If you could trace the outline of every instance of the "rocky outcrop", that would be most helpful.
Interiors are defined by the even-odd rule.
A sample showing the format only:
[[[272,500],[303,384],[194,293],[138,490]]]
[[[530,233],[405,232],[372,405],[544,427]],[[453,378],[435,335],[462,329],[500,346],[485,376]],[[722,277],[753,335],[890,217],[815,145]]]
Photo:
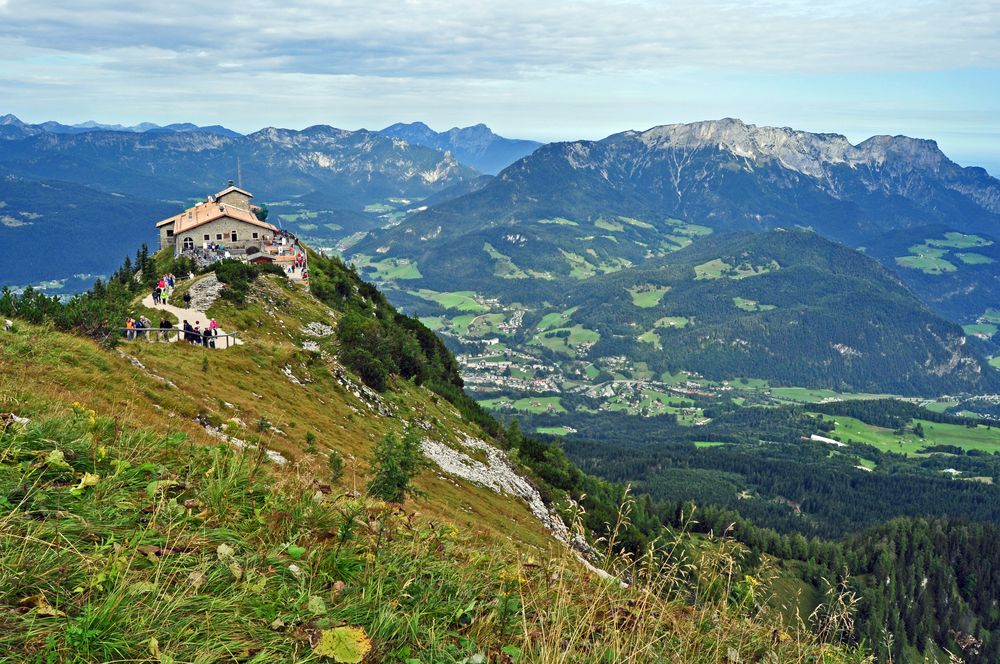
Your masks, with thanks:
[[[224,283],[219,282],[214,272],[212,272],[192,284],[188,291],[191,296],[190,308],[202,312],[207,311],[218,298],[221,292],[224,287]]]
[[[196,422],[202,425],[205,430],[209,435],[225,442],[236,449],[241,450],[254,450],[259,448],[241,439],[227,434],[221,428],[216,427],[200,418],[196,418]],[[279,453],[273,450],[265,448],[264,451],[268,459],[277,465],[287,465],[289,460]]]
[[[424,438],[421,442],[423,453],[441,468],[445,473],[487,488],[501,495],[507,495],[524,501],[532,513],[557,540],[571,548],[579,562],[594,574],[623,586],[627,585],[591,563],[586,556],[593,556],[594,550],[582,535],[571,532],[560,516],[545,504],[536,488],[526,479],[516,472],[506,454],[501,450],[478,438],[465,436],[460,446],[471,451],[485,453],[486,461],[479,461],[462,451],[430,438]]]

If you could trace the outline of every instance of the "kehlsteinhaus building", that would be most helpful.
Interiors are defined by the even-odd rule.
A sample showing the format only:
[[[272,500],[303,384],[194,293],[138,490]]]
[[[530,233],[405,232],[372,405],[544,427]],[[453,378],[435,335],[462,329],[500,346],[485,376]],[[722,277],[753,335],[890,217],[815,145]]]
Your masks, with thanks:
[[[156,223],[160,238],[160,249],[172,246],[175,255],[202,249],[225,250],[234,255],[257,252],[247,252],[251,247],[261,251],[274,240],[277,229],[272,225],[259,220],[254,212],[257,208],[249,202],[253,195],[230,182],[228,187],[214,195],[208,197],[207,201],[194,206],[179,214]]]

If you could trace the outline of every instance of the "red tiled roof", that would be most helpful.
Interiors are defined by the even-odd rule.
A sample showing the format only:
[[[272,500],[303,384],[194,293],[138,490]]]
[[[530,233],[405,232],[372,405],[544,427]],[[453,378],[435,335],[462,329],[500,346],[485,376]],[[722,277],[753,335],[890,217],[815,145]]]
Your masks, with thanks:
[[[253,225],[273,232],[277,230],[275,226],[258,220],[252,212],[238,207],[212,202],[205,202],[188,209],[179,215],[162,220],[155,225],[158,228],[172,224],[175,236],[192,229],[219,219],[225,217]]]

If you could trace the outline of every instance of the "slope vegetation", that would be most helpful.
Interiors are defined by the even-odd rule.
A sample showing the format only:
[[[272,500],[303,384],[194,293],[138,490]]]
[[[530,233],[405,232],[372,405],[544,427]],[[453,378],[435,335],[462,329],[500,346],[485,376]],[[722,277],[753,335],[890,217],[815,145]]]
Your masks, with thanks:
[[[207,312],[242,334],[244,345],[222,354],[196,346],[139,340],[108,349],[92,341],[19,320],[0,339],[0,633],[3,655],[18,660],[61,661],[135,659],[155,661],[421,661],[425,662],[663,660],[714,662],[777,656],[782,661],[863,661],[862,654],[828,644],[842,635],[825,631],[822,641],[803,630],[782,630],[753,573],[732,541],[690,540],[675,534],[667,547],[637,559],[619,556],[620,534],[629,527],[627,508],[611,535],[604,567],[634,583],[626,588],[583,569],[565,545],[558,543],[524,501],[443,471],[422,473],[415,482],[419,495],[401,507],[361,496],[372,475],[377,442],[412,431],[474,466],[497,453],[496,424],[447,391],[447,360],[405,379],[397,358],[374,356],[393,369],[381,394],[368,388],[337,360],[350,350],[338,334],[350,311],[366,299],[376,317],[393,313],[348,273],[313,256],[314,291],[333,307],[275,275],[257,278],[242,298],[221,299]],[[330,472],[333,458],[344,459],[342,473]],[[398,357],[432,357],[410,348]],[[561,493],[535,480],[554,499]]]
[[[806,231],[791,230],[759,234],[716,235],[671,256],[625,272],[593,278],[567,295],[564,306],[580,306],[575,318],[602,335],[593,352],[609,355],[624,354],[645,360],[660,370],[688,368],[719,380],[736,376],[756,376],[778,383],[878,392],[930,394],[951,390],[994,391],[1000,383],[998,375],[959,327],[939,318],[914,298],[898,278],[871,259]],[[623,306],[621,301],[641,287],[667,293],[652,307]],[[685,325],[664,325],[661,321],[686,319]]]

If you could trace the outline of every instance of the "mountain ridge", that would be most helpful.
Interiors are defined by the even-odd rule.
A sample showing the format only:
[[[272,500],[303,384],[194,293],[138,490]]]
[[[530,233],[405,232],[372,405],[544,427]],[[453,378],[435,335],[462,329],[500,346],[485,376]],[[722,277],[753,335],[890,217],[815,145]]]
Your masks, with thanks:
[[[483,123],[461,128],[455,127],[443,132],[436,132],[426,124],[420,121],[409,123],[396,123],[377,131],[381,134],[403,139],[411,143],[440,150],[453,152],[458,159],[483,173],[493,175],[517,160],[530,154],[543,144],[535,141],[505,138],[496,134]]]
[[[640,221],[646,230],[629,229],[629,242],[595,250],[636,264],[646,254],[659,255],[664,220],[674,219],[720,231],[756,231],[803,226],[850,246],[865,248],[903,276],[927,301],[934,301],[934,290],[916,270],[925,269],[949,270],[959,291],[973,289],[984,268],[957,263],[924,265],[917,256],[889,255],[882,246],[888,233],[910,230],[913,236],[904,249],[924,242],[920,229],[941,226],[987,245],[1000,229],[1000,181],[980,168],[959,166],[947,158],[933,141],[903,137],[874,136],[854,146],[843,135],[800,132],[787,128],[757,127],[732,119],[662,126],[643,131],[622,132],[601,140],[550,143],[508,167],[478,190],[437,204],[394,227],[375,231],[351,250],[370,255],[377,251],[413,258],[445,249],[473,255],[502,228],[533,241],[549,242],[551,262],[560,262],[559,249],[580,253],[577,239],[588,236],[567,227],[545,226],[560,218],[580,227],[617,223],[618,216]],[[954,298],[938,310],[961,319],[974,318],[990,306],[1000,307],[996,289],[979,289],[993,299],[983,302],[973,296]],[[607,234],[599,234],[590,241],[599,244]]]

